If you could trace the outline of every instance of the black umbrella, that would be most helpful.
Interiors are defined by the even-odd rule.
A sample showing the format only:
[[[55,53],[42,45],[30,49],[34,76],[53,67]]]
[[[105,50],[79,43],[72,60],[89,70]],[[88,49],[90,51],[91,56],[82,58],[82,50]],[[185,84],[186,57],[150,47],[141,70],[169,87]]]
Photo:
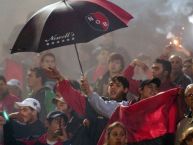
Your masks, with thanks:
[[[78,53],[76,45],[77,43],[81,43],[88,42],[95,38],[117,29],[127,27],[127,23],[133,18],[132,16],[122,9],[114,4],[106,0],[65,0],[49,5],[41,9],[32,16],[21,31],[12,49],[11,48],[11,53],[22,52],[39,52],[58,47],[71,44],[74,44],[77,54],[82,74],[83,72]]]

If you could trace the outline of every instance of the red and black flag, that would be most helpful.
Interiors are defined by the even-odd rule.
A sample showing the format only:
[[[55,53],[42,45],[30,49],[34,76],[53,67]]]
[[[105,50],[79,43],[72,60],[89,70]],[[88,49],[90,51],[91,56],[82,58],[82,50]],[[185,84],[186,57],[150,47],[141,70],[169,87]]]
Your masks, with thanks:
[[[178,108],[179,101],[178,100],[179,88],[175,88],[159,94],[153,97],[144,100],[130,106],[122,106],[118,107],[112,116],[109,122],[109,124],[114,123],[112,122],[118,121],[122,122],[126,127],[128,131],[128,143],[134,145],[154,145],[171,145],[173,144],[174,134],[176,130],[176,127],[179,115]],[[104,130],[98,143],[98,145],[103,145],[105,131]]]

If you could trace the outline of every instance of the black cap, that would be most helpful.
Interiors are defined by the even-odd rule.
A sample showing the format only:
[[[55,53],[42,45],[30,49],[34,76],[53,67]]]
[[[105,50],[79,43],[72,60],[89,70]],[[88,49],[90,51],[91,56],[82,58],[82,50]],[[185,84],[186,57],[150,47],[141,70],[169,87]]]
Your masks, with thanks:
[[[65,123],[69,122],[68,121],[68,119],[66,115],[64,115],[66,114],[60,111],[53,111],[51,112],[47,115],[47,119],[48,121],[52,121],[54,119],[59,118],[57,117],[63,118]]]
[[[152,79],[148,79],[141,82],[140,87],[141,88],[143,88],[147,85],[152,84],[150,83],[156,84],[158,88],[160,87],[161,83],[160,79],[158,78],[154,78]]]

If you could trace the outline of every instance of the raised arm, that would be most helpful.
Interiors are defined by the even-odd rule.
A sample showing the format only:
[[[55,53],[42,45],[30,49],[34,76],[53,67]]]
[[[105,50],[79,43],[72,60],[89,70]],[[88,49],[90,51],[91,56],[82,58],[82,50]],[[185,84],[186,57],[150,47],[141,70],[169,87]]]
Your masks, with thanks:
[[[76,90],[71,86],[70,82],[63,77],[56,69],[48,69],[50,70],[46,70],[46,73],[50,78],[55,79],[58,81],[57,85],[57,89],[61,94],[64,99],[72,109],[78,113],[80,115],[85,115],[86,102],[86,98],[85,97],[81,92]]]
[[[113,113],[118,106],[121,105],[128,105],[128,102],[124,101],[123,102],[119,102],[111,100],[112,101],[106,101],[102,99],[102,97],[97,94],[98,93],[93,92],[89,85],[87,80],[85,79],[87,78],[82,78],[81,81],[81,86],[85,93],[88,97],[88,101],[95,111],[105,117],[110,118]]]
[[[134,74],[134,70],[136,66],[140,67],[144,72],[147,71],[148,68],[147,65],[138,59],[134,59],[127,67],[124,71],[123,73],[124,77],[126,77],[129,82],[130,86],[129,84],[129,92],[134,93],[132,94],[138,95],[138,90],[140,83],[140,81],[138,80],[133,79]]]

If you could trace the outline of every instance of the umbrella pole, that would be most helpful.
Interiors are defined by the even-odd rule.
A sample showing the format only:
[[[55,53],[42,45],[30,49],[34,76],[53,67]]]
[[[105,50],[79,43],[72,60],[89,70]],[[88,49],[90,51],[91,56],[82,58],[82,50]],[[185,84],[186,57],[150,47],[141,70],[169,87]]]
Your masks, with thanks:
[[[78,60],[81,71],[81,75],[84,76],[83,68],[81,63],[78,51],[76,44],[77,43],[74,44],[76,53]]]

